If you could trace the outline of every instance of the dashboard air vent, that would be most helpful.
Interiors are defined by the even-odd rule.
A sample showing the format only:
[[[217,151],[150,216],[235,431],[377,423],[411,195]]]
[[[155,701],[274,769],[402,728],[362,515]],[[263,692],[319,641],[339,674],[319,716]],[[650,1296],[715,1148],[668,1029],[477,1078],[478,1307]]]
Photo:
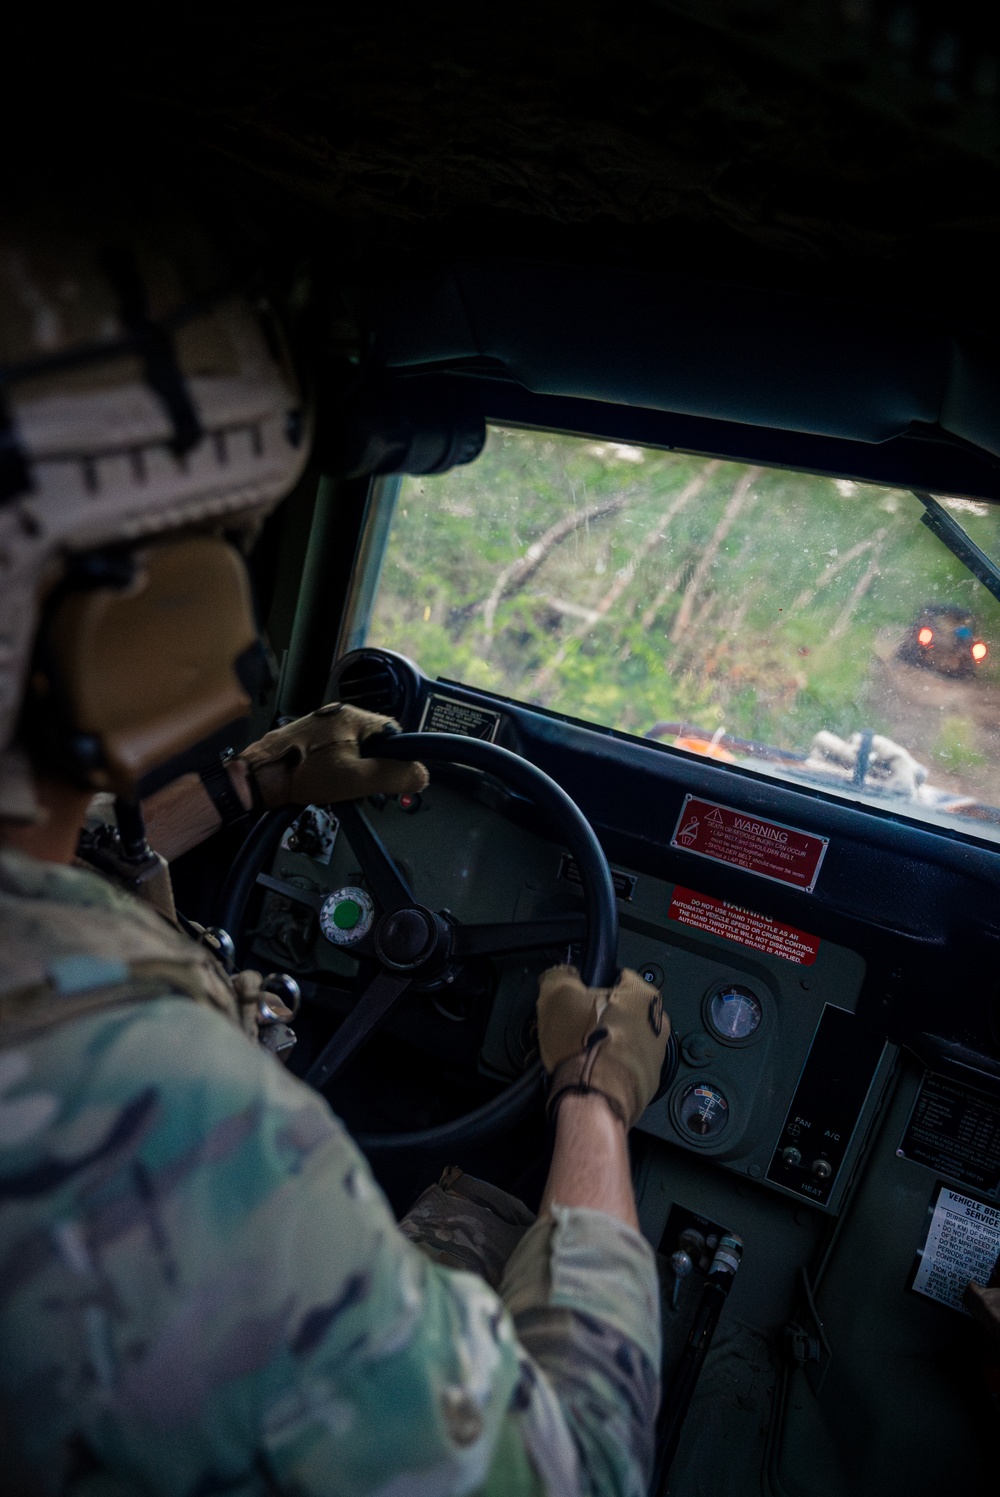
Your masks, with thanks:
[[[371,711],[398,718],[404,706],[405,687],[392,661],[380,653],[361,651],[345,661],[336,681],[338,698],[344,703]]]

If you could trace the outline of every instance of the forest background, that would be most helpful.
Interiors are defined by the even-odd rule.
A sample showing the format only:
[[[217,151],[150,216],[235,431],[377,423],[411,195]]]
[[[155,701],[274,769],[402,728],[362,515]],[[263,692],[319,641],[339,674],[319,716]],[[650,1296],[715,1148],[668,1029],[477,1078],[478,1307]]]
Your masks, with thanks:
[[[406,477],[400,487],[369,638],[412,657],[424,671],[639,735],[668,720],[805,753],[820,728],[843,736],[867,728],[894,738],[930,768],[935,783],[1000,802],[1000,606],[920,522],[921,503],[909,492],[581,438],[491,428],[480,459],[438,477]],[[966,607],[991,652],[972,681],[954,681],[899,665],[895,653],[925,603]],[[944,501],[985,551],[998,555],[1000,515],[986,504],[950,497]]]

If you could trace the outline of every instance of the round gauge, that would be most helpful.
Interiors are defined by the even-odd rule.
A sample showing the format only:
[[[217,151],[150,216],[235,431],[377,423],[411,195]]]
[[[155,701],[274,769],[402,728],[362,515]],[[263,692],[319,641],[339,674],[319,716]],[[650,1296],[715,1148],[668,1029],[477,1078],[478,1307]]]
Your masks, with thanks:
[[[708,1008],[710,1023],[719,1036],[730,1041],[745,1040],[756,1032],[762,1020],[762,1008],[760,1000],[747,988],[732,983],[721,988],[710,997]]]
[[[685,1131],[699,1138],[712,1138],[723,1131],[729,1119],[729,1104],[723,1093],[716,1087],[701,1083],[688,1086],[682,1094],[678,1104],[678,1116]]]
[[[331,893],[324,902],[320,910],[319,921],[323,935],[334,944],[348,946],[360,940],[371,928],[374,917],[374,907],[371,898],[366,891],[355,886],[346,886]]]

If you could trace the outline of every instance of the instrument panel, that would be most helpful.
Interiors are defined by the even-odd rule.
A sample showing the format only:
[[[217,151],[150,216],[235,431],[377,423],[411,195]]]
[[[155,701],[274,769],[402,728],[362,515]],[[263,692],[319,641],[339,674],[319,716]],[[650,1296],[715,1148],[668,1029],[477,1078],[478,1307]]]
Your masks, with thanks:
[[[743,942],[757,930],[744,907],[732,906],[731,936],[692,928],[676,916],[690,907],[670,881],[618,868],[620,929],[619,959],[661,990],[681,1052],[677,1072],[638,1123],[638,1129],[828,1212],[837,1212],[892,1071],[896,1050],[855,1016],[866,968],[860,956],[830,941],[819,939],[804,947],[810,964],[754,949]],[[500,992],[487,1035],[483,1055],[499,1069],[525,1025],[524,998],[505,1003]],[[545,903],[549,912],[554,899],[578,898],[572,884],[559,879],[560,863],[553,849]],[[717,932],[724,923],[724,910],[712,921]]]
[[[837,1212],[892,1067],[894,1050],[855,1015],[866,967],[859,955],[831,941],[810,937],[792,947],[769,927],[767,914],[712,899],[711,929],[698,928],[698,892],[628,868],[617,868],[621,961],[662,991],[680,1051],[677,1066],[638,1125],[640,1130],[825,1211]],[[422,794],[418,808],[389,800],[365,811],[429,908],[451,910],[459,920],[529,921],[578,911],[583,899],[564,848],[458,787],[437,782]],[[300,966],[351,977],[350,940],[371,923],[371,899],[349,843],[330,813],[311,808],[283,839],[272,872],[316,893],[321,913],[311,925],[303,905],[283,907],[279,894],[266,894],[258,933],[271,947],[279,940],[286,960],[297,949]],[[495,980],[478,1055],[479,1072],[498,1079],[515,1080],[532,1055],[534,1007],[538,973],[554,961],[578,959],[579,951],[569,947],[496,959]],[[441,1013],[441,994],[415,996],[420,1003]],[[327,817],[324,837],[316,835],[316,817]]]

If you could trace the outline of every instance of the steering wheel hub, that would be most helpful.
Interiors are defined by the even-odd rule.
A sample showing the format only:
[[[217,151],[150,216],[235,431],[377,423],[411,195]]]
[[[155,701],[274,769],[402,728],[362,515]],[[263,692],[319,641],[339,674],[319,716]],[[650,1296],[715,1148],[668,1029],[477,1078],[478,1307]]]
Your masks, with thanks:
[[[403,908],[386,915],[379,924],[375,937],[375,945],[378,956],[384,965],[397,972],[415,972],[426,965],[439,943],[438,923],[432,913],[421,905]]]

